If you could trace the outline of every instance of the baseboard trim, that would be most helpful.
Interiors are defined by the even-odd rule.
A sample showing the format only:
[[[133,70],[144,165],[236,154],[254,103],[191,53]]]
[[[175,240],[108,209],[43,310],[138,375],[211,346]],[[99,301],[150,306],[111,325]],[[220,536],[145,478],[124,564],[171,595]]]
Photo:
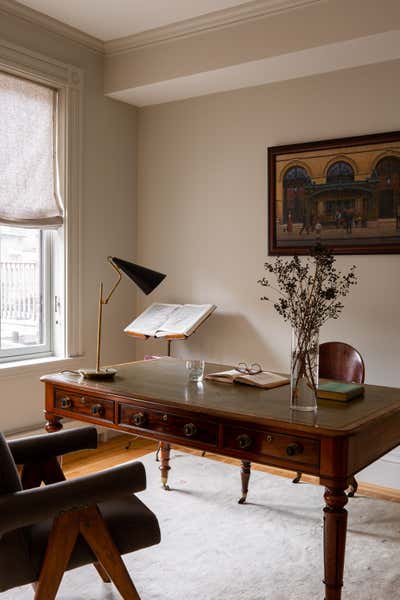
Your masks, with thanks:
[[[358,482],[359,484],[358,490],[355,496],[365,496],[388,501],[396,502],[400,502],[400,489],[381,486],[375,484],[363,482]],[[291,479],[295,478],[296,472],[293,472],[278,468],[252,463],[252,469],[269,473]],[[240,460],[223,457],[212,453],[206,453],[207,458],[240,466]],[[318,477],[304,474],[302,477],[302,482],[316,485],[320,485]],[[201,455],[200,451],[193,450],[182,446],[174,446],[174,448],[179,448],[184,452]]]
[[[38,435],[45,433],[44,423],[36,425],[33,425],[15,430],[9,431],[4,434],[7,439],[14,439]],[[97,430],[99,443],[105,443],[112,439],[121,435],[120,432],[99,426],[95,426]],[[85,422],[73,420],[67,418],[63,418],[62,423],[62,430],[76,429],[79,428],[86,427],[91,424]]]
[[[369,496],[384,500],[396,502],[400,502],[400,489],[385,487],[370,483],[360,482],[357,494]]]
[[[365,496],[383,500],[391,501],[400,503],[400,489],[391,488],[377,485],[375,484],[363,482],[358,482],[359,486],[357,491],[356,496]],[[253,469],[270,472],[270,473],[293,479],[296,473],[283,470],[284,469],[276,469],[272,467],[266,467],[259,465],[253,465]],[[301,480],[305,482],[319,485],[319,478],[314,476],[303,475]]]

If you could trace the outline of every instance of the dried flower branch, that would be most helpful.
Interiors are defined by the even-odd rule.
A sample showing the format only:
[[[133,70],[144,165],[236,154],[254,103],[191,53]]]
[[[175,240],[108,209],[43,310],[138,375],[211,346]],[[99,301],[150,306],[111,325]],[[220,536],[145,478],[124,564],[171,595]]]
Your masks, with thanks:
[[[278,257],[271,262],[265,262],[265,268],[276,280],[276,286],[272,285],[268,277],[263,277],[258,283],[272,291],[272,297],[264,296],[261,299],[272,303],[277,312],[282,316],[284,320],[290,323],[296,335],[296,348],[292,350],[292,360],[291,364],[292,378],[292,400],[297,397],[302,386],[316,391],[317,383],[314,375],[318,360],[318,347],[316,334],[321,326],[329,319],[337,319],[343,308],[342,298],[348,295],[352,286],[358,282],[355,274],[356,266],[352,266],[347,273],[342,273],[337,270],[335,264],[336,259],[328,249],[319,244],[311,251],[311,256],[302,262],[297,255],[289,259]]]
[[[297,330],[310,329],[319,329],[329,318],[337,319],[343,308],[341,299],[349,294],[351,287],[357,283],[357,278],[355,274],[356,267],[354,264],[345,275],[338,271],[335,265],[336,259],[329,250],[321,245],[317,245],[311,252],[311,257],[302,263],[297,255],[289,259],[278,257],[272,262],[265,262],[265,269],[276,278],[277,287],[273,286],[267,277],[263,277],[258,283],[270,289],[277,298],[271,298],[265,295],[261,299],[273,303],[274,307],[279,314]]]

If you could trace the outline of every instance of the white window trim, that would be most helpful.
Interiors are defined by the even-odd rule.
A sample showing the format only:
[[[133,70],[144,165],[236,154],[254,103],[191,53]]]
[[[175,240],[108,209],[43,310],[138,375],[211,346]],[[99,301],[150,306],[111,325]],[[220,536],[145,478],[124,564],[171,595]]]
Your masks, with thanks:
[[[0,39],[0,69],[11,74],[18,75],[55,88],[58,92],[60,113],[58,117],[59,129],[59,177],[60,191],[64,206],[65,222],[62,230],[64,237],[64,296],[63,319],[65,326],[65,343],[61,353],[66,358],[82,356],[83,350],[82,330],[81,263],[81,209],[82,187],[82,94],[84,82],[83,70]]]

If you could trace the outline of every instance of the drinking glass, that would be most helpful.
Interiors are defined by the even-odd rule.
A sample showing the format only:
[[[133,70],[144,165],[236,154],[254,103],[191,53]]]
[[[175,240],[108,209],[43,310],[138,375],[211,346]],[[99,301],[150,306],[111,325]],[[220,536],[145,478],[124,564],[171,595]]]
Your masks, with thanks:
[[[192,360],[186,360],[186,368],[188,372],[188,377],[189,381],[194,382],[198,382],[203,380],[205,361],[198,359]]]

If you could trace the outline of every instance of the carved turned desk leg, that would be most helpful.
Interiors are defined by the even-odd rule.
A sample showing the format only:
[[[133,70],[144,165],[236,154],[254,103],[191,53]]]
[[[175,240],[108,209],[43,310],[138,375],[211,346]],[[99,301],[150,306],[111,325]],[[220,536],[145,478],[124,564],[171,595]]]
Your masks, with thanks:
[[[46,411],[45,412],[45,416],[46,420],[45,427],[46,431],[50,433],[52,432],[56,432],[62,429],[63,427],[62,423],[60,422],[62,418]]]
[[[347,522],[347,510],[344,508],[347,503],[348,499],[344,489],[332,489],[326,488],[325,495],[326,506],[324,509],[324,536],[325,594],[325,600],[340,600],[343,583],[343,576],[346,538]]]
[[[170,451],[171,447],[169,443],[161,441],[160,444],[160,452],[161,464],[159,468],[161,472],[161,478],[162,486],[164,490],[170,490],[170,489],[167,483],[168,481],[168,473],[170,469],[169,463],[170,457]]]
[[[251,471],[251,461],[245,460],[241,460],[241,475],[242,491],[242,495],[238,502],[240,505],[246,502],[248,491],[248,487]]]

